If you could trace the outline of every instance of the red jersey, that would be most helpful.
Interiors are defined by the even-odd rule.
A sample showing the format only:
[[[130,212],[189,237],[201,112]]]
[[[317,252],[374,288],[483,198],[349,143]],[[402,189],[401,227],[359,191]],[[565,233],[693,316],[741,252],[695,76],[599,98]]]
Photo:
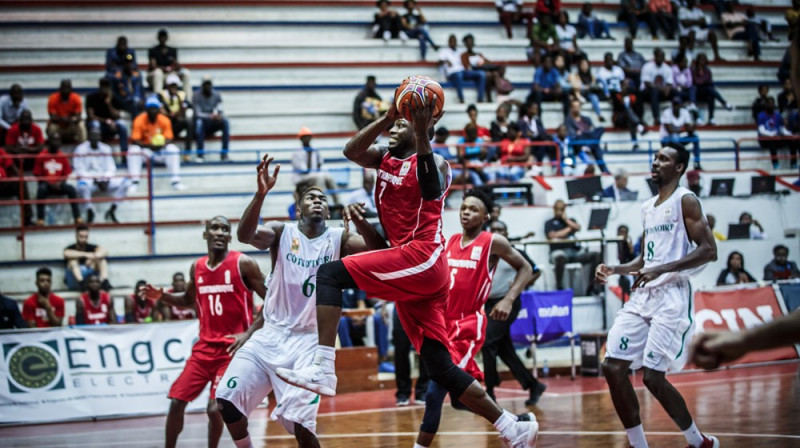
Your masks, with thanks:
[[[83,301],[84,307],[84,323],[88,325],[103,324],[111,324],[109,317],[109,310],[112,305],[110,295],[104,291],[100,291],[100,300],[98,305],[95,307],[89,297],[88,292],[82,294],[79,298]]]
[[[528,139],[520,138],[512,142],[512,141],[505,139],[500,142],[500,151],[501,161],[505,162],[509,157],[516,156],[521,156],[525,154],[526,149],[531,143]]]
[[[43,133],[40,127],[34,123],[29,130],[24,131],[20,128],[19,123],[14,123],[9,129],[6,135],[5,146],[36,146],[44,143]]]
[[[441,216],[444,204],[444,193],[440,199],[426,201],[422,199],[417,174],[417,154],[415,153],[405,159],[397,159],[387,152],[379,166],[375,191],[375,201],[381,224],[391,245],[395,247],[405,244],[413,240],[440,243],[444,241],[441,231],[442,227]],[[450,176],[449,168],[445,190],[449,187]]]
[[[245,284],[240,272],[239,263],[241,253],[230,250],[225,259],[213,269],[208,266],[208,256],[201,257],[195,264],[196,307],[200,326],[200,340],[207,343],[227,345],[232,341],[224,336],[246,331],[252,322],[252,292]]]
[[[132,296],[133,304],[133,309],[135,321],[137,323],[143,323],[152,321],[152,313],[155,306],[155,300],[145,299],[143,307],[140,303],[136,296]]]
[[[7,169],[11,167],[13,163],[12,158],[8,157],[8,153],[2,148],[0,148],[0,179],[8,177],[8,173]]]
[[[190,308],[182,308],[174,306],[170,306],[170,320],[190,320],[196,318],[195,311]]]
[[[65,181],[67,177],[72,172],[72,168],[68,159],[64,153],[59,150],[54,154],[45,149],[40,152],[36,157],[33,174],[41,180],[47,181],[48,183],[58,185]]]
[[[448,241],[445,251],[451,274],[450,293],[447,305],[446,316],[448,320],[460,319],[465,316],[481,311],[488,297],[491,286],[494,269],[489,267],[489,263],[492,240],[492,233],[484,231],[479,234],[477,238],[465,246],[461,246],[462,234],[453,235]]]
[[[47,310],[38,306],[38,294],[35,293],[23,302],[22,318],[28,321],[34,320],[36,328],[41,328],[52,327],[47,317]],[[60,318],[63,318],[65,314],[65,303],[64,299],[52,293],[48,296],[48,299],[55,315]]]

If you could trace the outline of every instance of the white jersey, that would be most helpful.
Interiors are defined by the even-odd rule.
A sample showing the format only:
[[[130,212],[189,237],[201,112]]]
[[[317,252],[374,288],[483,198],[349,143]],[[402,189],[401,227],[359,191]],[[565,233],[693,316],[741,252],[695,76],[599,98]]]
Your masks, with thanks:
[[[316,274],[319,267],[324,263],[339,259],[343,228],[329,228],[321,235],[313,239],[308,239],[298,228],[297,223],[286,223],[280,239],[276,261],[273,271],[267,283],[268,292],[263,309],[263,314],[266,322],[293,330],[316,330]]]
[[[644,267],[648,268],[674,262],[687,256],[696,247],[689,238],[685,226],[682,205],[682,198],[687,195],[695,195],[685,187],[678,186],[671,196],[662,203],[656,206],[657,196],[653,197],[645,202],[642,207],[642,215],[644,234],[641,248],[644,261]],[[647,284],[646,288],[654,287],[686,278],[701,271],[705,265],[685,271],[663,274],[653,281]]]

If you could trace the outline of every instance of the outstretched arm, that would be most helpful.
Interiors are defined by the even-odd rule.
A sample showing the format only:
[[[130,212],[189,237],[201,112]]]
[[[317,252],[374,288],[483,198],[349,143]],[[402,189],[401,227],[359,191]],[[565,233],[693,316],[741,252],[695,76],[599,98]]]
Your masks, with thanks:
[[[264,200],[267,194],[275,185],[280,167],[280,164],[276,166],[272,174],[269,173],[269,164],[275,160],[265,154],[257,169],[257,191],[245,210],[239,223],[237,229],[237,237],[240,242],[249,244],[259,249],[264,250],[268,249],[274,244],[283,228],[283,223],[268,223],[260,228],[258,224]]]
[[[447,187],[447,172],[448,166],[445,160],[440,156],[433,154],[429,137],[429,131],[443,115],[443,111],[437,116],[433,115],[437,99],[434,94],[425,105],[421,104],[421,99],[416,96],[412,97],[417,106],[412,108],[412,126],[415,136],[417,159],[417,173],[422,199],[427,200],[436,200],[442,197]]]
[[[507,319],[512,307],[514,301],[523,291],[526,287],[533,279],[533,271],[531,266],[522,256],[518,251],[513,248],[506,238],[498,234],[493,234],[492,239],[491,255],[496,256],[505,261],[516,270],[516,274],[509,290],[501,301],[497,303],[490,313],[490,317],[494,319],[503,321]]]
[[[377,139],[399,116],[397,112],[394,99],[390,103],[389,108],[385,114],[359,131],[346,145],[343,152],[348,159],[365,168],[378,168],[386,151],[373,144]]]
[[[194,282],[195,274],[195,265],[193,262],[190,269],[186,292],[173,292],[171,293],[165,292],[163,288],[157,288],[148,283],[141,289],[137,293],[148,299],[160,301],[165,304],[180,307],[192,307],[195,301],[196,287]]]

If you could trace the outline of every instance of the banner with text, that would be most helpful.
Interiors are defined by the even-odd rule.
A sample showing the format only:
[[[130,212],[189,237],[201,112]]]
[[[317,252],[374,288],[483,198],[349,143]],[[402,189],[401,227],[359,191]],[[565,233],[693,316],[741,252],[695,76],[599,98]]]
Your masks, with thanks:
[[[712,330],[731,331],[735,332],[765,324],[784,315],[784,309],[772,286],[754,287],[747,286],[740,289],[715,291],[704,291],[696,292],[694,296],[696,310],[695,314],[696,324],[696,332]],[[798,352],[794,346],[766,351],[750,353],[732,364],[740,364],[798,358]]]
[[[139,325],[87,326],[34,331],[8,332],[0,333],[0,371],[8,372],[0,380],[0,424],[48,422],[89,418],[167,413],[169,403],[166,397],[171,385],[181,372],[198,334],[198,321],[175,322]],[[205,409],[208,398],[207,391],[189,406],[190,410]]]

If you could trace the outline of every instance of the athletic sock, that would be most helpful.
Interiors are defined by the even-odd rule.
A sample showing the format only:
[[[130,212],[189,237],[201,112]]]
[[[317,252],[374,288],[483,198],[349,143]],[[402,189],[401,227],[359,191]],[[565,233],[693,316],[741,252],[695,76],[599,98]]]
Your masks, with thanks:
[[[648,448],[648,446],[645,435],[643,430],[643,426],[641,424],[635,427],[626,429],[627,436],[631,446],[634,448]]]
[[[250,436],[249,435],[244,438],[238,440],[234,440],[234,443],[237,448],[253,448],[253,447]]]
[[[499,431],[502,436],[508,439],[512,439],[516,435],[515,426],[517,421],[517,417],[509,412],[503,409],[503,412],[499,418],[493,424],[495,428]]]
[[[429,447],[425,447],[417,443],[415,443],[413,448],[427,448]]]
[[[317,349],[313,359],[313,363],[325,366],[329,366],[334,364],[336,356],[336,352],[334,347],[319,345]]]
[[[697,427],[693,420],[691,425],[687,430],[682,431],[689,445],[693,447],[700,447],[703,442],[703,436]]]

